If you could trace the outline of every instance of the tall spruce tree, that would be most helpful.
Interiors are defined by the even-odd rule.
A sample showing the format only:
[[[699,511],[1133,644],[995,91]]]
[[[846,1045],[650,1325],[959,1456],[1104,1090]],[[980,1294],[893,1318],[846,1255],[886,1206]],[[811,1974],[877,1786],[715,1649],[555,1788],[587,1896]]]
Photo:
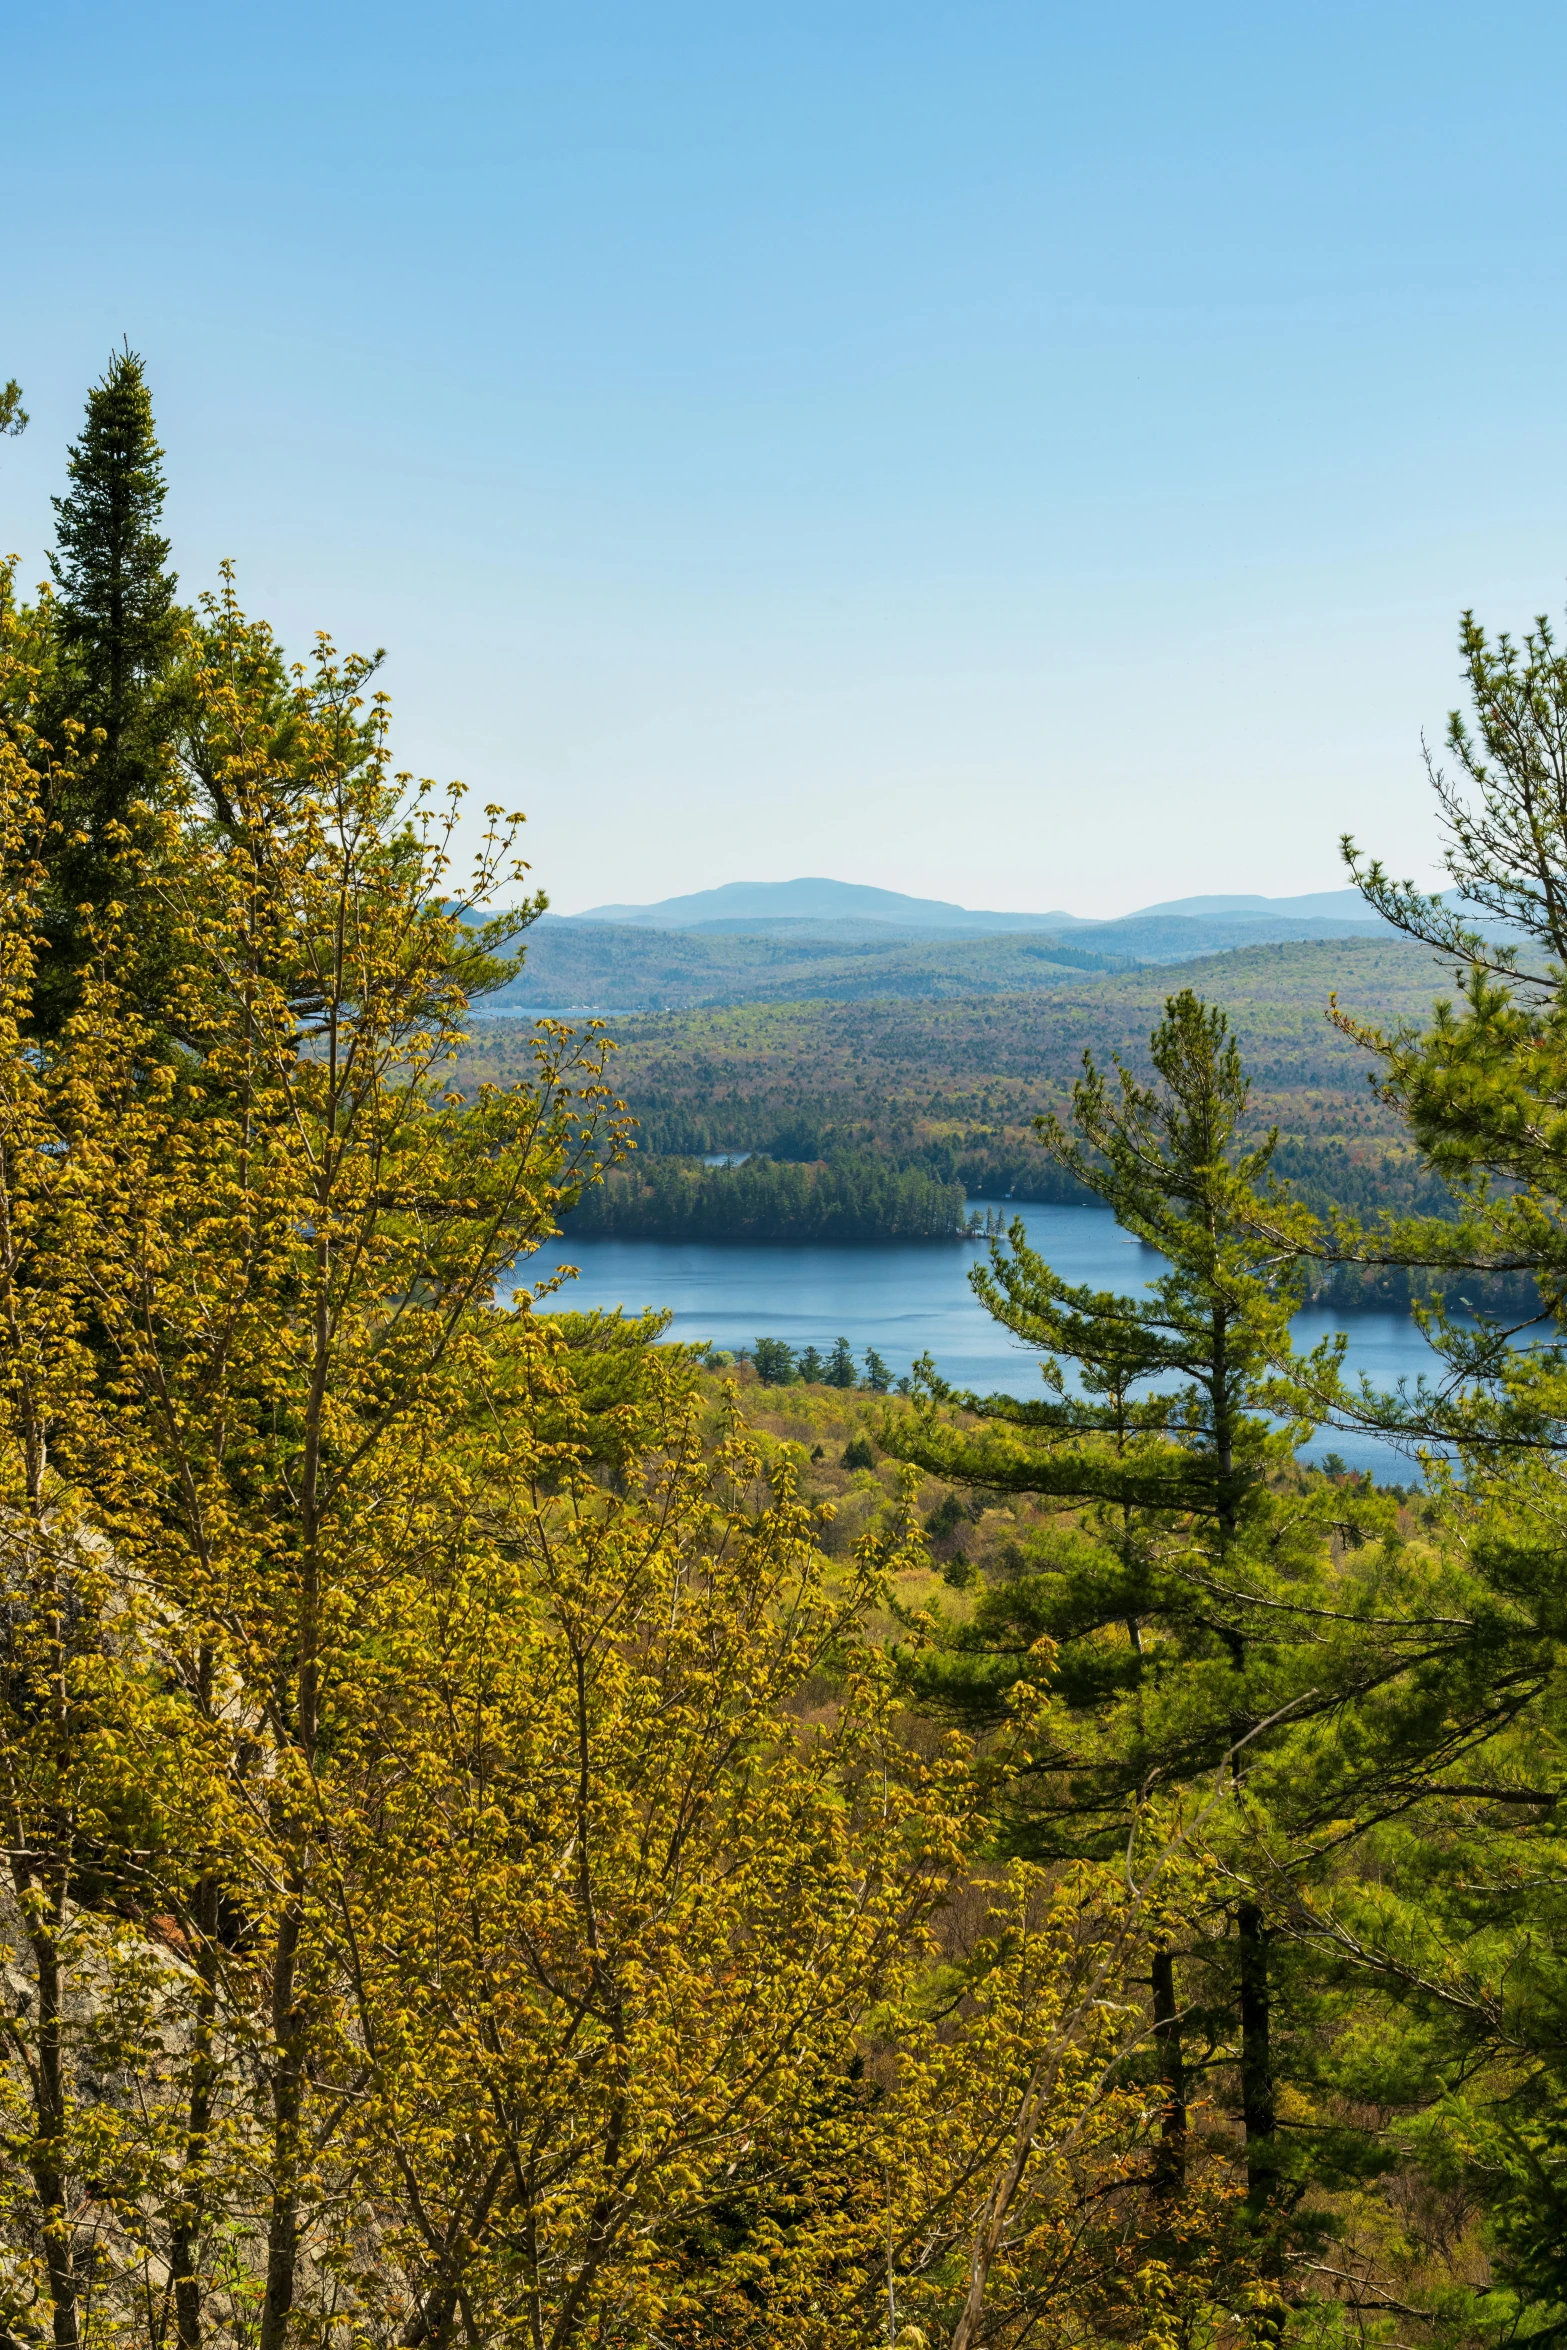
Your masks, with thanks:
[[[50,562],[58,597],[56,626],[63,658],[61,685],[67,714],[84,728],[82,800],[72,812],[98,846],[108,823],[122,821],[132,801],[157,793],[167,729],[160,721],[159,692],[177,651],[180,622],[168,539],[160,533],[166,481],[142,359],[127,347],[113,356],[103,377],[89,392],[83,432],[69,454],[70,491],[54,500],[58,543]]]
[[[172,721],[171,679],[183,624],[161,519],[166,485],[142,358],[125,346],[89,392],[83,431],[69,453],[69,491],[55,500],[57,545],[53,555],[52,656],[42,690],[39,732],[44,741],[43,798],[49,829],[45,855],[50,882],[40,1020],[56,1026],[73,1003],[90,932],[90,913],[125,883],[115,852],[116,833],[138,802],[155,802],[164,792]]]

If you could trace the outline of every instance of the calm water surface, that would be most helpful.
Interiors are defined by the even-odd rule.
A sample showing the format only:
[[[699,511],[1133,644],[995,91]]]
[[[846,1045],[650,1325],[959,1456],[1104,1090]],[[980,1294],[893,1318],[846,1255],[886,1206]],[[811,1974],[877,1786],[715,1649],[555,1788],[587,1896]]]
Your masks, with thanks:
[[[567,1237],[527,1263],[529,1281],[566,1264],[578,1269],[559,1297],[572,1308],[671,1309],[670,1337],[737,1351],[764,1335],[824,1349],[842,1333],[860,1358],[873,1346],[898,1375],[925,1351],[953,1384],[1028,1397],[1041,1393],[1036,1357],[989,1318],[969,1287],[966,1274],[984,1251],[974,1243],[831,1247],[726,1245]],[[1030,1244],[1069,1282],[1130,1292],[1143,1287],[1162,1263],[1156,1252],[1125,1236],[1108,1213],[1081,1207],[1024,1203],[1008,1206],[1027,1226]],[[1431,1370],[1435,1361],[1408,1314],[1392,1311],[1340,1313],[1314,1308],[1296,1318],[1296,1342],[1308,1346],[1333,1328],[1348,1331],[1350,1371],[1365,1371],[1380,1388]],[[1369,1469],[1381,1480],[1410,1483],[1419,1471],[1392,1447],[1368,1437],[1330,1430],[1305,1450],[1307,1459],[1335,1450],[1352,1468]]]

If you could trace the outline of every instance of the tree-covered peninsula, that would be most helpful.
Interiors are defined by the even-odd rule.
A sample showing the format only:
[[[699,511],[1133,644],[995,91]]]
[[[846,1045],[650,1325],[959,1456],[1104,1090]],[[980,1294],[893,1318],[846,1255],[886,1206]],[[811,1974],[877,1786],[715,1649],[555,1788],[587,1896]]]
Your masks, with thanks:
[[[610,1171],[599,1185],[587,1190],[568,1220],[571,1234],[785,1244],[939,1241],[966,1237],[988,1228],[984,1211],[969,1212],[961,1185],[920,1167],[899,1168],[871,1152],[851,1152],[808,1163],[747,1156],[741,1164],[707,1164],[697,1158],[639,1156]]]

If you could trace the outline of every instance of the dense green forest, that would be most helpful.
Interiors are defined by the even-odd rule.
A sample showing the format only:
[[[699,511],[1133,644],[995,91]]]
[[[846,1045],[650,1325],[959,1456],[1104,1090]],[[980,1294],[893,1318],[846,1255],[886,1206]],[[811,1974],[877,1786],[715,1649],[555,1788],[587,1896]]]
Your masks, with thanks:
[[[705,1166],[699,1158],[639,1157],[587,1191],[569,1219],[571,1232],[675,1239],[742,1240],[780,1243],[950,1240],[985,1227],[983,1214],[967,1212],[962,1186],[919,1167],[898,1169],[881,1156],[862,1151],[838,1153],[819,1165],[751,1157],[735,1166]]]
[[[1498,643],[1467,617],[1444,797],[1453,883],[1518,942],[1503,949],[1363,862],[1365,898],[1410,943],[1277,949],[968,1004],[761,1007],[602,1033],[475,1021],[516,972],[537,899],[485,916],[521,879],[504,824],[455,872],[460,801],[399,771],[374,665],[330,643],[295,664],[228,577],[181,602],[149,385],[128,348],[112,356],[65,465],[49,589],[0,574],[0,1813],[1,1817],[0,2341],[35,2350],[1229,2350],[1543,2350],[1567,2333],[1567,1881],[1562,1864],[1567,1422],[1566,665],[1545,625]],[[574,1312],[529,1262],[568,1216],[637,1185],[737,1199],[747,1176],[657,1160],[753,1137],[768,1154],[750,1184],[871,1220],[956,1199],[964,1154],[1054,1169],[1165,1260],[1137,1299],[1074,1287],[1026,1245],[995,1235],[978,1282],[987,1311],[1047,1368],[1034,1400],[955,1391],[924,1361],[901,1394],[845,1341],[724,1365],[665,1342],[666,1316]],[[1535,1332],[1430,1318],[1441,1375],[1411,1396],[1349,1386],[1332,1343],[1302,1355],[1290,1329],[1312,1283],[1336,1277],[1529,1284]],[[1423,1490],[1303,1467],[1314,1431],[1367,1428],[1427,1461]],[[638,1158],[622,1091],[661,1151]]]
[[[640,1121],[642,1146],[658,1154],[760,1149],[779,1157],[815,1156],[831,1145],[873,1146],[910,1165],[919,1156],[977,1196],[1055,1197],[1049,1161],[1031,1127],[1036,1114],[1066,1098],[1085,1048],[1145,1066],[1148,1033],[1173,985],[1188,984],[1226,1005],[1254,1075],[1253,1117],[1260,1128],[1274,1123],[1301,1155],[1300,1172],[1310,1180],[1309,1155],[1324,1143],[1379,1165],[1415,1160],[1391,1113],[1371,1091],[1369,1058],[1327,1018],[1335,991],[1348,1009],[1387,1021],[1427,1017],[1447,975],[1431,952],[1409,941],[1349,939],[1244,949],[1168,969],[1067,981],[1047,991],[916,1005],[893,999],[851,1004],[809,1001],[644,1017],[612,1026],[616,1085]],[[495,1016],[476,1030],[462,1064],[474,1077],[501,1076],[525,1063],[531,1024]]]

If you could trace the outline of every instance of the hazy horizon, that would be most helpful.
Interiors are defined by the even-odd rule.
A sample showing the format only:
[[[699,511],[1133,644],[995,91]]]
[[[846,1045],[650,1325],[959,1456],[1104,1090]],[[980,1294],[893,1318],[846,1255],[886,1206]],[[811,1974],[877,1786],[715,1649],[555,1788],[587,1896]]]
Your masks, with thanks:
[[[1109,915],[1084,915],[1066,907],[975,907],[954,899],[888,891],[883,884],[848,881],[844,876],[793,876],[766,881],[749,878],[647,901],[607,900],[582,908],[564,909],[552,901],[548,911],[571,919],[658,913],[708,900],[728,900],[742,893],[821,888],[860,891],[906,900],[909,905],[939,907],[994,919],[1011,914],[1024,921],[1064,920],[1078,925],[1121,921],[1141,915],[1277,909],[1303,915],[1309,911],[1349,914],[1355,905],[1365,906],[1358,892],[1348,884],[1336,890],[1275,895],[1254,892],[1202,893],[1123,908]],[[806,913],[801,920],[830,918]],[[890,922],[897,918],[890,912],[882,917]]]

